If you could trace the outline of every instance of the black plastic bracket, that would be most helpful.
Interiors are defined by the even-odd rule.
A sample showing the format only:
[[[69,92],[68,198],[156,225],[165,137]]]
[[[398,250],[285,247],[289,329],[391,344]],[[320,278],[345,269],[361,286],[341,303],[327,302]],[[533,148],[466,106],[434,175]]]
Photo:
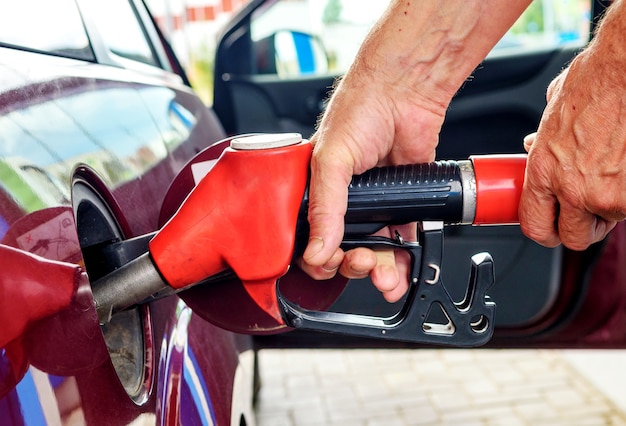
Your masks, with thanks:
[[[494,264],[490,253],[480,253],[472,256],[469,282],[464,299],[458,303],[452,300],[441,279],[441,267],[443,248],[443,222],[424,222],[419,225],[418,242],[403,241],[399,236],[395,239],[376,237],[367,237],[357,240],[345,240],[341,246],[345,249],[365,247],[373,249],[396,249],[405,250],[410,254],[412,263],[409,279],[409,290],[403,307],[394,316],[385,318],[373,316],[306,310],[283,297],[277,287],[280,309],[286,324],[297,329],[335,333],[347,335],[440,345],[467,347],[481,346],[488,342],[493,335],[495,304],[486,293],[494,282]]]

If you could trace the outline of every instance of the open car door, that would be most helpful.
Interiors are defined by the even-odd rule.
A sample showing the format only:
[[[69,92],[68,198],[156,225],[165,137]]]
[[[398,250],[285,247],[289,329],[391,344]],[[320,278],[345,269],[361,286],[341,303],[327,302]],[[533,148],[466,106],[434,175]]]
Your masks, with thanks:
[[[370,25],[382,12],[386,2],[375,1],[366,6],[359,1],[337,0],[317,1],[253,0],[236,17],[224,31],[218,46],[215,65],[214,108],[227,132],[232,135],[253,132],[297,132],[310,137],[334,81],[346,69]],[[626,288],[626,242],[622,223],[605,240],[582,252],[574,252],[561,247],[550,249],[542,247],[523,236],[518,226],[477,227],[455,226],[445,228],[442,278],[451,296],[457,300],[462,299],[469,272],[469,259],[475,252],[490,252],[495,262],[495,284],[488,293],[497,305],[494,336],[489,345],[501,347],[623,347],[626,340],[625,304]],[[513,29],[501,40],[452,101],[441,134],[437,159],[464,159],[477,154],[523,153],[523,137],[536,130],[545,104],[545,91],[550,82],[587,42],[592,31],[591,27],[606,5],[586,0],[565,3],[545,0],[534,2]],[[404,301],[389,305],[367,282],[352,281],[329,311],[388,317],[399,311]],[[404,345],[383,340],[373,340],[298,331],[256,338],[260,346],[385,346]]]

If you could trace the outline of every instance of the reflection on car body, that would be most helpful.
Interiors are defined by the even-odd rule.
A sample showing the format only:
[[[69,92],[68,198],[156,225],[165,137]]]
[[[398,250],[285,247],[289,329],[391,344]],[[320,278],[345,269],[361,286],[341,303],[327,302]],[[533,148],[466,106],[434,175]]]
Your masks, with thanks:
[[[98,245],[155,231],[159,225],[160,207],[170,182],[191,156],[225,136],[219,123],[174,70],[178,65],[164,61],[168,47],[162,43],[150,19],[143,3],[136,1],[116,2],[125,10],[154,59],[135,66],[130,52],[106,51],[105,32],[100,32],[99,46],[89,45],[98,29],[92,8],[70,0],[54,2],[29,1],[3,8],[1,22],[20,23],[0,28],[0,245],[7,248],[0,257],[1,318],[3,343],[0,355],[0,417],[2,424],[127,424],[139,421],[168,424],[252,424],[252,379],[254,359],[249,338],[228,333],[198,318],[180,299],[173,297],[128,311],[114,324],[102,329],[98,323],[89,284],[102,271]],[[63,19],[47,19],[48,34],[34,31],[32,38],[24,37],[32,29],[24,19],[34,8],[49,10],[52,17],[63,11]],[[5,289],[24,289],[13,300]],[[80,34],[67,45],[65,35],[72,32]]]

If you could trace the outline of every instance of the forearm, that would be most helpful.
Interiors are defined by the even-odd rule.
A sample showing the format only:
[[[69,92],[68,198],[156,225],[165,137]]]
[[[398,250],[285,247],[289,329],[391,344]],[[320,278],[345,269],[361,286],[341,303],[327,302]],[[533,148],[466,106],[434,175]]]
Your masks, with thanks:
[[[359,72],[375,73],[387,83],[418,92],[425,99],[447,105],[460,86],[529,4],[531,0],[393,0],[383,16],[372,30],[362,46],[353,68]]]

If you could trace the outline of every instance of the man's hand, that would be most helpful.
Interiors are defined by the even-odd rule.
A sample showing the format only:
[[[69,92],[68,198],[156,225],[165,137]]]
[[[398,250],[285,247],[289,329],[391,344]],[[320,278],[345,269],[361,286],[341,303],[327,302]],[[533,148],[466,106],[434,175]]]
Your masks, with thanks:
[[[527,6],[531,0],[483,0],[479,2],[427,0],[413,1],[392,0],[387,10],[368,35],[350,69],[336,89],[312,141],[314,149],[311,165],[309,205],[310,238],[308,246],[299,262],[301,268],[311,276],[318,279],[331,278],[337,271],[349,278],[360,278],[370,275],[374,284],[389,301],[399,300],[408,287],[408,257],[406,253],[380,252],[375,253],[363,248],[344,253],[338,248],[343,235],[343,222],[347,204],[348,185],[353,175],[362,173],[376,166],[429,162],[434,160],[438,137],[448,104],[460,86]],[[417,227],[413,224],[380,231],[390,237],[397,230],[406,241],[415,240]]]
[[[343,224],[347,200],[348,185],[353,175],[362,173],[374,167],[392,164],[417,163],[433,161],[440,128],[445,115],[445,105],[422,105],[415,101],[411,104],[399,86],[390,86],[383,83],[360,86],[359,76],[348,74],[338,87],[317,132],[312,139],[314,147],[311,169],[309,220],[311,226],[309,244],[300,263],[302,269],[316,279],[331,278],[337,271],[349,278],[363,278],[371,274],[373,282],[389,301],[399,300],[408,287],[408,259],[405,255],[391,251],[375,253],[367,249],[356,249],[344,254],[338,247],[343,236]],[[415,226],[407,225],[395,229],[408,241],[415,240]],[[386,228],[377,235],[391,236],[392,230]],[[367,96],[361,96],[366,89]]]
[[[537,133],[526,137],[525,146],[529,153],[525,184],[520,204],[520,218],[522,229],[528,237],[546,246],[553,247],[561,243],[572,250],[582,250],[605,237],[618,222],[626,219],[626,76],[623,71],[626,66],[626,47],[622,44],[623,33],[626,29],[625,19],[626,2],[618,1],[610,9],[595,39],[549,87],[547,93],[547,105]]]

